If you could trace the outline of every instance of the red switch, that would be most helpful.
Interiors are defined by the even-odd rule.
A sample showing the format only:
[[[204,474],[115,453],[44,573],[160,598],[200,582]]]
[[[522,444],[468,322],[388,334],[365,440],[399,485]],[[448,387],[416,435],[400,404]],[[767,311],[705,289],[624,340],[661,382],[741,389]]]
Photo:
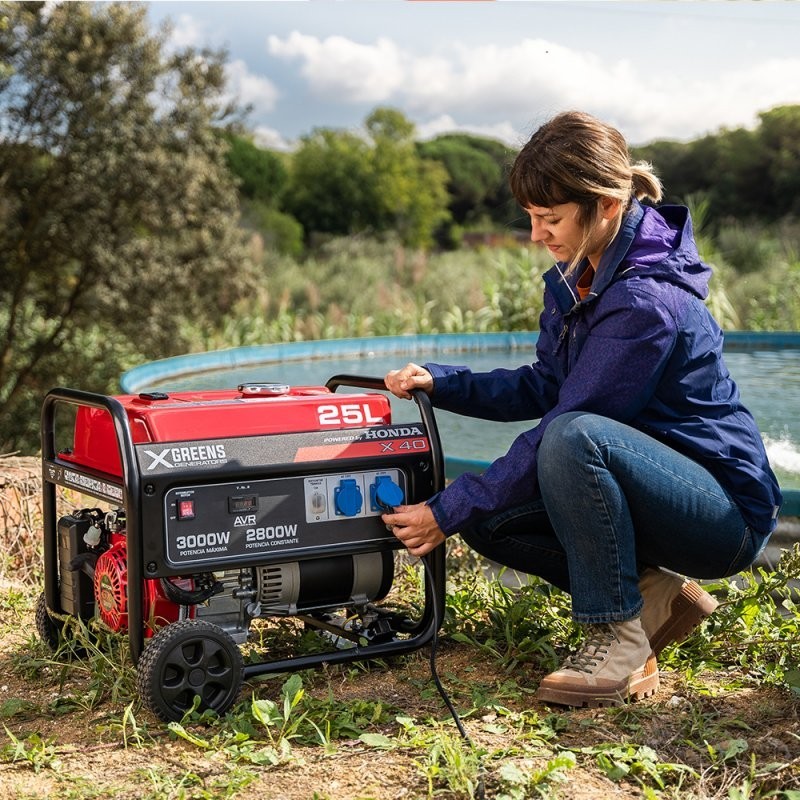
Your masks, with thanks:
[[[194,501],[192,500],[180,500],[178,503],[178,520],[195,519]]]

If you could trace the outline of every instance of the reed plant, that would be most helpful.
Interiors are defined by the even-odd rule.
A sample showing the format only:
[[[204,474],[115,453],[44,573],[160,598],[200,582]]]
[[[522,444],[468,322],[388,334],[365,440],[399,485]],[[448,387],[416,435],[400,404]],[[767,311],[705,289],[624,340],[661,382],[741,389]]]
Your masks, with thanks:
[[[441,252],[412,251],[390,238],[345,237],[334,239],[305,257],[295,258],[267,252],[263,255],[261,288],[220,318],[184,321],[183,338],[194,352],[238,346],[323,339],[430,333],[456,333],[537,330],[542,304],[542,275],[552,264],[541,250],[528,246],[483,247]],[[699,198],[692,203],[700,254],[714,269],[707,303],[724,330],[800,330],[800,226],[785,224],[779,228],[757,231],[734,221],[712,233],[705,231],[706,204]]]

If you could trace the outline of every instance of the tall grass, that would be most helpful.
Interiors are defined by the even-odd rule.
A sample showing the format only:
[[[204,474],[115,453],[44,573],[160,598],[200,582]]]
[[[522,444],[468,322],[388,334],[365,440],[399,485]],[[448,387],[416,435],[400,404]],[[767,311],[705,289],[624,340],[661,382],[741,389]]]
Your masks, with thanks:
[[[541,306],[541,290],[538,278],[547,267],[547,260],[541,252],[526,248],[510,250],[481,249],[439,253],[411,251],[394,242],[345,237],[328,243],[324,248],[302,261],[267,253],[264,260],[262,289],[221,319],[189,322],[185,331],[195,351],[264,343],[352,337],[429,333],[535,329]]]
[[[537,330],[542,300],[542,274],[552,264],[543,251],[529,246],[467,249],[436,253],[409,250],[393,240],[352,237],[332,240],[302,260],[266,252],[262,262],[263,277],[260,291],[239,304],[230,314],[217,319],[187,321],[184,333],[193,351],[248,345],[321,339],[409,334]],[[703,204],[699,201],[693,208],[700,254],[714,269],[707,303],[723,328],[762,331],[800,330],[800,226],[784,225],[769,232],[732,223],[712,235],[704,232]]]

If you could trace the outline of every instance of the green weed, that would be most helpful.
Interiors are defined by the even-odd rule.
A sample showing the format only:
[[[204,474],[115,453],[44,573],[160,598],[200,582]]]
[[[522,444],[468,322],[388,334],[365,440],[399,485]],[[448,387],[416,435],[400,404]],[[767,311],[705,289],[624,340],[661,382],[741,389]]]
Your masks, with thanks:
[[[624,780],[636,782],[643,787],[653,784],[659,789],[665,789],[668,782],[682,784],[686,777],[697,777],[697,772],[685,765],[661,761],[655,750],[650,747],[630,744],[610,744],[579,748],[578,752],[595,756],[596,763],[601,772],[612,781],[617,782]]]
[[[319,700],[309,697],[304,689],[301,674],[294,673],[282,684],[279,701],[253,696],[248,703],[240,703],[222,720],[212,713],[200,714],[190,710],[181,722],[171,722],[168,727],[175,735],[203,750],[220,753],[230,761],[248,763],[264,767],[273,767],[295,760],[294,745],[319,746],[326,754],[335,750],[334,742],[342,738],[357,738],[367,728],[383,723],[389,718],[382,703],[358,699],[347,702],[336,702],[330,693],[327,699]],[[210,735],[198,729],[199,725],[212,730]]]
[[[577,633],[570,621],[569,596],[538,579],[532,577],[527,584],[518,588],[507,587],[501,580],[487,580],[483,575],[473,575],[462,583],[460,587],[448,595],[448,610],[451,619],[456,621],[450,629],[453,640],[476,646],[493,657],[504,669],[511,670],[522,664],[531,663],[552,666],[558,661],[557,650],[574,642]]]
[[[559,754],[547,761],[544,767],[540,768],[533,767],[529,762],[509,762],[502,765],[498,771],[498,777],[500,784],[500,792],[497,796],[497,800],[524,800],[536,796],[544,798],[551,796],[551,791],[556,784],[564,783],[567,779],[567,772],[576,766],[576,758],[573,753],[567,751]]]
[[[62,714],[75,709],[84,711],[94,709],[103,701],[109,700],[117,707],[136,699],[135,672],[130,656],[127,636],[113,632],[97,619],[87,622],[70,615],[54,618],[61,626],[58,649],[54,652],[35,637],[11,655],[11,665],[17,674],[41,680],[44,676],[57,684],[59,690],[51,708],[52,713]],[[79,693],[72,694],[65,690],[68,684],[81,687]]]
[[[141,773],[150,784],[152,790],[141,796],[143,800],[201,800],[221,800],[236,797],[254,781],[256,776],[251,772],[236,768],[218,777],[204,778],[189,770],[176,777],[155,768],[149,768]]]
[[[481,764],[479,754],[457,734],[442,728],[434,728],[433,732],[426,735],[423,748],[426,752],[424,756],[416,761],[421,772],[428,782],[428,796],[433,798],[438,787],[443,785],[456,794],[474,798],[481,778]]]
[[[474,748],[459,735],[436,723],[420,726],[412,717],[398,716],[396,720],[400,727],[397,735],[393,737],[383,734],[364,733],[359,737],[360,741],[370,747],[381,750],[401,749],[413,752],[422,751],[423,755],[415,757],[415,762],[428,787],[428,797],[432,798],[444,787],[460,796],[475,797],[477,788],[482,782],[482,753]]]
[[[0,757],[3,761],[13,763],[24,762],[30,765],[36,774],[46,768],[58,772],[61,768],[61,762],[57,756],[55,743],[51,740],[42,738],[38,733],[29,734],[24,740],[17,737],[4,725],[5,732],[11,742],[0,749]]]

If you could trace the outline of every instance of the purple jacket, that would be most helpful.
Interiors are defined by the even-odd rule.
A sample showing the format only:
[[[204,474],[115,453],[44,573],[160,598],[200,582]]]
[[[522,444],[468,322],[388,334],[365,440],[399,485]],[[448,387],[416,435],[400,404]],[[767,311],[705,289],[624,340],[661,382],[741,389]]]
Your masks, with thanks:
[[[470,522],[533,499],[537,494],[537,451],[546,426],[555,417],[569,411],[586,411],[624,422],[674,447],[706,467],[739,505],[745,522],[758,533],[772,532],[782,498],[754,420],[742,403],[722,357],[723,334],[705,306],[711,269],[699,259],[687,208],[672,206],[649,209],[634,201],[618,234],[601,259],[589,296],[581,302],[574,287],[578,275],[563,279],[559,264],[544,274],[545,290],[535,364],[474,374],[466,367],[425,364],[435,379],[431,401],[437,407],[468,416],[501,421],[540,420],[538,424],[515,439],[506,455],[493,462],[482,475],[463,474],[428,502],[439,525],[446,534],[453,534]]]

